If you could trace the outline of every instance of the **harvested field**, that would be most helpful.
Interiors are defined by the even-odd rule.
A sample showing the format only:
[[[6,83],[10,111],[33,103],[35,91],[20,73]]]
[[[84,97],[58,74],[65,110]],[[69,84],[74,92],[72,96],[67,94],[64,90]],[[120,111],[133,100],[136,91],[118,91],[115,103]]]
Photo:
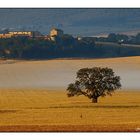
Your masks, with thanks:
[[[78,97],[68,98],[64,90],[31,90],[19,89],[21,90],[11,89],[4,89],[0,91],[0,131],[60,131],[97,131],[95,132],[104,131],[131,131],[129,132],[135,131],[139,131],[140,123],[140,92],[138,91],[119,91],[114,94],[114,96],[110,97],[100,98],[98,104],[94,104],[88,99],[82,96]]]

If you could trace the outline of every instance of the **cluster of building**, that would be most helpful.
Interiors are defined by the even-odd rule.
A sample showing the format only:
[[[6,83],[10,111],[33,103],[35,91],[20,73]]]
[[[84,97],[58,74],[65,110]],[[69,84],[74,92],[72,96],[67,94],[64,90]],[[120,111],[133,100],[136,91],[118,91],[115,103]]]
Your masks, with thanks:
[[[5,31],[1,31],[0,34],[0,38],[8,38],[20,36],[34,37],[41,37],[42,35],[40,32],[36,31],[13,31],[3,30]]]
[[[55,37],[58,36],[60,37],[63,36],[64,33],[63,32],[61,29],[53,28],[50,32],[50,34],[48,35],[44,35],[42,34],[38,31],[13,31],[5,30],[0,32],[0,38],[4,38],[19,37],[17,36],[22,37],[39,38],[43,38],[49,40],[55,40]]]

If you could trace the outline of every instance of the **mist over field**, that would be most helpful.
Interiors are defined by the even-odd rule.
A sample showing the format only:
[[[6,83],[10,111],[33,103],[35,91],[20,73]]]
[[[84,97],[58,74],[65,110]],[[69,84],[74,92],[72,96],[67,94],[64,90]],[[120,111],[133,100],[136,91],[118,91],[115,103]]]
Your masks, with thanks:
[[[99,59],[88,59],[82,60],[84,59],[78,60],[55,60],[33,61],[18,61],[14,63],[11,63],[7,61],[9,64],[5,64],[6,62],[0,64],[0,88],[41,88],[54,89],[61,88],[66,89],[68,84],[71,82],[73,82],[76,76],[76,72],[81,68],[88,67],[95,67],[99,66],[104,67],[108,67],[113,68],[116,74],[120,76],[121,77],[122,89],[140,89],[139,83],[140,81],[140,57],[123,57],[125,58],[121,58]]]

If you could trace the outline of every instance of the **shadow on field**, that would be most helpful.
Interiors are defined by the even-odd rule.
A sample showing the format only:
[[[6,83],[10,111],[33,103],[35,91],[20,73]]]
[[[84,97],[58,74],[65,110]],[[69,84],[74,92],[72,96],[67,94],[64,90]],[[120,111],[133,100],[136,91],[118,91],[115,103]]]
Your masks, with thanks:
[[[2,109],[1,111],[0,109],[0,113],[15,113],[19,110],[11,110],[13,109],[9,110],[6,110]]]
[[[95,106],[93,105],[88,106],[84,105],[86,106],[57,106],[47,107],[50,108],[120,108],[118,109],[123,108],[139,108],[140,106],[139,105],[129,106],[125,105],[127,106],[123,105],[116,105],[112,106],[108,105],[98,105],[100,106],[96,105]]]

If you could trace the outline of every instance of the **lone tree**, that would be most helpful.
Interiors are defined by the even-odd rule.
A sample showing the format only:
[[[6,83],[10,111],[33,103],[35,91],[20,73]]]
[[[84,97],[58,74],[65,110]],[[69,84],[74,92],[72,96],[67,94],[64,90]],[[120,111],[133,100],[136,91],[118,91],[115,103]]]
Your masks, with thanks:
[[[106,68],[94,67],[92,68],[86,68],[80,69],[77,73],[77,75],[75,83],[73,83],[69,84],[67,89],[68,93],[67,92],[68,97],[83,95],[87,97],[92,100],[93,103],[97,103],[98,97],[102,96],[103,97],[107,95],[109,95],[111,96],[113,91],[120,88],[121,88],[120,77],[115,75],[112,69],[110,68]]]

